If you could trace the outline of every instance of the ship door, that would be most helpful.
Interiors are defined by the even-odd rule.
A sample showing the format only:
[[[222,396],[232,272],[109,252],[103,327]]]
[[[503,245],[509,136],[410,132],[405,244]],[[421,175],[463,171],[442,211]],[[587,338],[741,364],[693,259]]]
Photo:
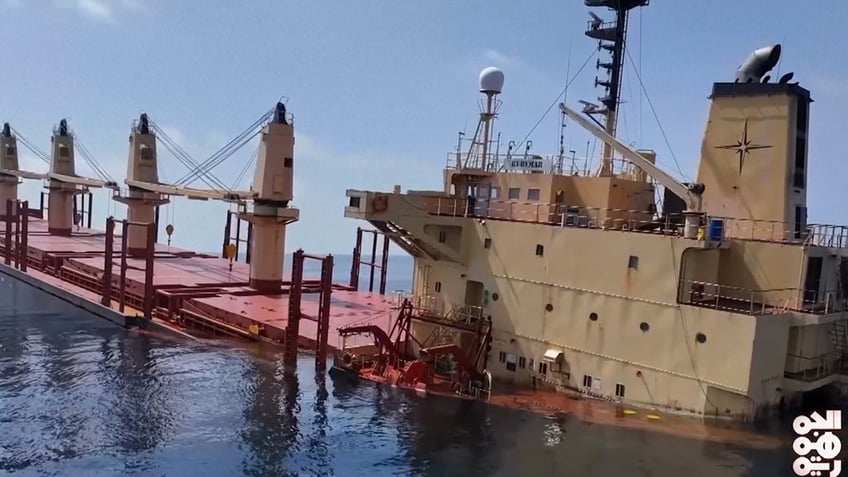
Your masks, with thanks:
[[[805,282],[803,293],[803,302],[806,304],[813,304],[817,302],[821,279],[823,264],[823,257],[809,257],[808,260]]]
[[[474,307],[483,307],[484,284],[478,281],[468,280],[466,283],[465,304]]]
[[[475,197],[474,215],[478,217],[487,217],[491,198],[491,184],[487,183],[479,183],[474,186],[475,190],[468,195]]]

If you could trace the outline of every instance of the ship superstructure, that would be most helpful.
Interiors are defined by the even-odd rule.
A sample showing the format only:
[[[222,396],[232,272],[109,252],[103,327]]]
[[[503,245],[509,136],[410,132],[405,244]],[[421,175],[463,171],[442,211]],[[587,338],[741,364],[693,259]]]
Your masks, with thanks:
[[[614,137],[627,11],[648,2],[586,1],[587,5],[610,7],[617,16],[616,24],[606,24],[595,14],[586,33],[612,54],[609,79],[596,81],[607,89],[599,104],[586,103],[582,114],[562,104],[564,114],[604,143],[599,169],[572,166],[562,152],[547,157],[513,149],[499,155],[491,133],[505,79],[502,71],[492,66],[480,74],[480,91],[485,97],[478,127],[469,148],[451,153],[443,176],[444,190],[395,192],[349,190],[345,216],[367,221],[415,258],[413,290],[406,300],[424,320],[414,320],[404,353],[415,359],[419,341],[442,335],[442,346],[462,340],[432,318],[473,323],[476,319],[491,324],[487,360],[477,372],[491,373],[495,384],[550,390],[696,414],[748,419],[794,402],[810,391],[843,380],[848,280],[848,235],[846,227],[807,223],[807,188],[810,92],[785,75],[773,82],[768,74],[780,59],[780,44],[756,50],[730,80],[713,84],[696,179],[685,184],[655,165],[655,151],[631,148]]]

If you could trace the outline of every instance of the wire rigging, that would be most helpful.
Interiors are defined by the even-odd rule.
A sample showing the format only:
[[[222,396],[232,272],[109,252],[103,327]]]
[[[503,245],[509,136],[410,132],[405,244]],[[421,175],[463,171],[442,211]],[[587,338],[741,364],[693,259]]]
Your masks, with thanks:
[[[260,126],[266,122],[275,113],[276,106],[265,113],[249,127],[202,163],[192,170],[185,176],[176,182],[177,185],[188,185],[198,178],[201,177],[222,163],[261,132]]]
[[[646,90],[640,74],[633,64],[634,64],[630,54],[629,50],[625,48],[625,52],[630,60],[631,67],[634,71],[639,82],[642,91],[646,99],[659,128],[662,136],[680,175],[685,178],[688,177],[683,172],[671,146],[667,136],[657,114],[650,97]]]
[[[47,153],[31,142],[24,136],[18,131],[14,128],[10,128],[16,137],[17,141],[24,145],[24,146],[40,159],[49,165],[49,157]]]
[[[108,172],[106,170],[94,157],[84,144],[80,142],[78,136],[74,135],[74,143],[76,151],[80,153],[80,155],[100,179],[106,182],[115,182]]]
[[[561,97],[566,94],[568,89],[595,55],[597,53],[594,47],[591,53],[584,62],[572,78],[567,83],[563,89],[527,134],[522,141],[517,144],[514,149],[517,150],[525,143],[550,112],[559,102]]]
[[[192,170],[198,166],[198,163],[192,158],[160,127],[152,119],[148,121],[156,134],[158,140],[176,159],[188,169]],[[226,185],[209,172],[199,178],[209,187],[216,192],[228,190]]]
[[[251,156],[234,181],[232,185],[232,189],[235,190],[250,168],[255,162],[257,158],[258,154],[258,144]]]

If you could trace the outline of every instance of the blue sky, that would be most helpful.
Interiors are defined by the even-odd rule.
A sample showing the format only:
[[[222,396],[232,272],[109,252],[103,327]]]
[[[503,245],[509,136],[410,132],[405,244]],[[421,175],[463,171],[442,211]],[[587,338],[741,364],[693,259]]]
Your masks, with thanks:
[[[296,203],[303,219],[289,228],[287,251],[300,247],[312,252],[350,253],[357,221],[343,218],[345,188],[390,189],[396,183],[407,189],[439,189],[446,153],[454,147],[458,130],[473,132],[478,111],[477,74],[484,66],[500,66],[507,75],[498,124],[504,142],[523,139],[563,88],[569,68],[572,76],[596,47],[583,33],[589,15],[582,1],[486,1],[382,2],[253,0],[249,2],[142,0],[0,0],[0,36],[5,70],[0,106],[0,117],[46,150],[52,126],[67,116],[79,139],[113,175],[123,181],[130,123],[144,110],[195,158],[203,161],[286,95],[296,123]],[[778,42],[783,44],[782,72],[795,71],[797,80],[812,91],[809,211],[810,222],[848,223],[848,214],[832,204],[848,171],[837,141],[845,134],[843,112],[848,109],[848,69],[838,32],[848,14],[848,3],[836,0],[815,3],[762,0],[657,1],[631,15],[629,47],[683,174],[678,170],[630,66],[626,70],[619,137],[658,152],[658,162],[678,177],[691,178],[696,168],[711,82],[732,80],[736,68],[754,48]],[[180,199],[164,213],[175,225],[174,245],[201,250],[220,251],[225,205]],[[559,139],[559,118],[555,108],[531,135],[536,153],[556,153]],[[599,96],[593,86],[595,57],[567,92],[569,105]],[[214,172],[229,185],[256,147],[252,143]],[[124,208],[101,194],[95,199],[95,222],[101,225],[107,213],[123,216]],[[161,149],[162,180],[181,178],[187,170]],[[585,151],[588,136],[570,125],[565,148]],[[40,183],[28,183],[20,195],[36,202]],[[30,155],[23,157],[26,168],[43,171],[44,164]]]

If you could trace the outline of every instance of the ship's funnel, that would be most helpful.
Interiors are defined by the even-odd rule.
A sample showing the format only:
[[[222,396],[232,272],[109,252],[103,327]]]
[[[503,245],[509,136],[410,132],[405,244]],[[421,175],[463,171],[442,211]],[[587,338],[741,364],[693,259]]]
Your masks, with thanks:
[[[765,74],[772,70],[779,61],[781,52],[781,45],[777,44],[772,46],[760,48],[756,50],[741,64],[736,73],[736,82],[742,83],[753,82],[759,83]]]

